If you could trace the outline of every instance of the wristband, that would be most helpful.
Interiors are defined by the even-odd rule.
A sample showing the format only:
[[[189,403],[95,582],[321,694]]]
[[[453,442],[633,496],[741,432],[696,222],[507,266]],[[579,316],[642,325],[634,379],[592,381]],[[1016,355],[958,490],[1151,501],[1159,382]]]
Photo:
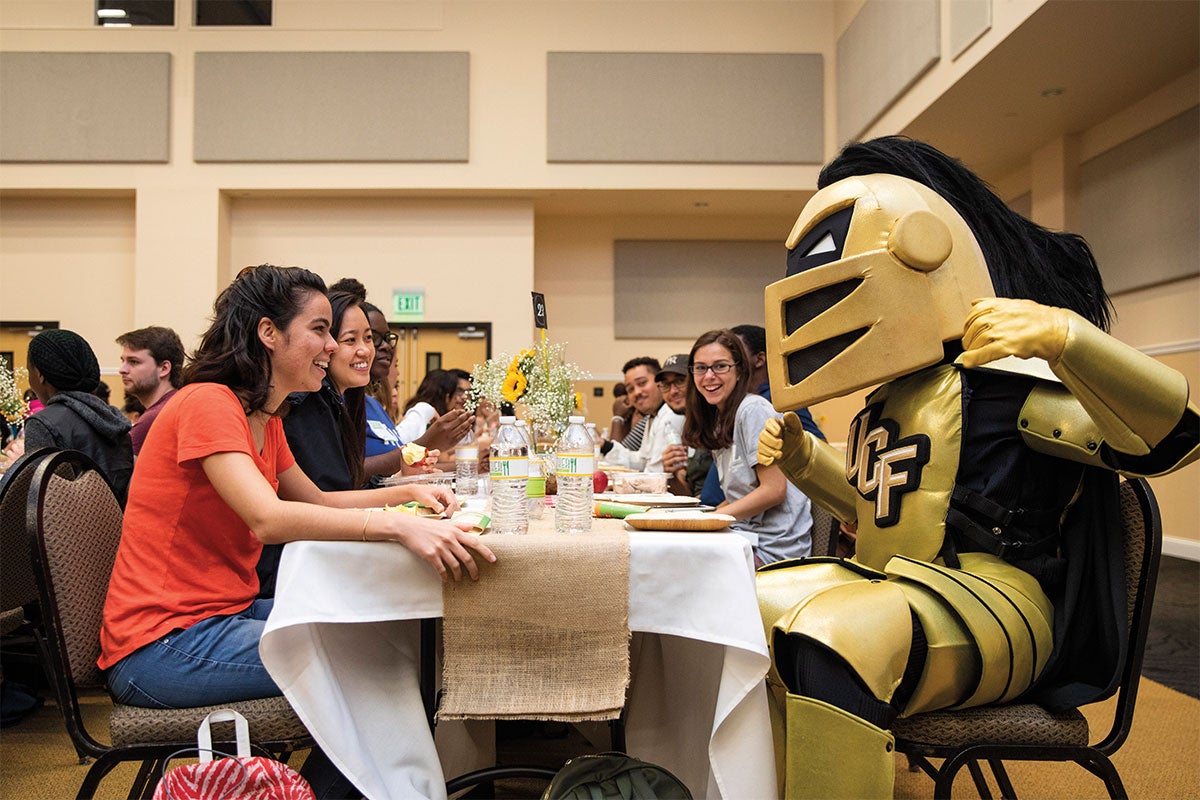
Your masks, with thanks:
[[[365,542],[367,541],[366,534],[367,527],[372,513],[374,509],[367,509],[361,534],[362,541]]]

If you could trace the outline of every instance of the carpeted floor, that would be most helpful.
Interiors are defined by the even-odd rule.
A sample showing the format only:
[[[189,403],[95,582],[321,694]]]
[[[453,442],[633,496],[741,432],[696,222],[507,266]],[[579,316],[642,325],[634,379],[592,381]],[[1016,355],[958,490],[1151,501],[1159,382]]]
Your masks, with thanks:
[[[1200,798],[1200,595],[1200,564],[1164,557],[1134,724],[1129,739],[1113,759],[1132,798]],[[0,730],[0,800],[56,800],[73,797],[87,768],[78,764],[55,705],[50,702],[17,725]],[[558,726],[516,726],[502,728],[498,749],[501,763],[535,763],[558,767],[568,757],[597,750],[575,731]],[[1008,771],[1021,798],[1073,799],[1105,797],[1101,781],[1074,764],[1014,764]],[[902,800],[932,798],[932,782],[922,773],[908,773],[903,757],[898,756],[895,798]],[[97,797],[124,798],[136,770],[132,765],[120,766],[104,779]],[[1084,708],[1095,741],[1108,731],[1114,705],[1111,701]],[[497,786],[496,796],[509,798],[537,795],[533,783],[519,786]],[[108,699],[98,692],[87,700],[87,713],[101,719]],[[955,796],[975,797],[965,770],[956,783]]]

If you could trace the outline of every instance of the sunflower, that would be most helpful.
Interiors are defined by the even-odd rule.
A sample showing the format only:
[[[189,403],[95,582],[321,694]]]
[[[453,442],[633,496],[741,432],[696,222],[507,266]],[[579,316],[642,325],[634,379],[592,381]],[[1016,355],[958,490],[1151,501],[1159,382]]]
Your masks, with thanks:
[[[510,370],[505,377],[502,387],[502,392],[505,399],[510,403],[514,403],[521,398],[527,387],[527,378],[519,371]]]

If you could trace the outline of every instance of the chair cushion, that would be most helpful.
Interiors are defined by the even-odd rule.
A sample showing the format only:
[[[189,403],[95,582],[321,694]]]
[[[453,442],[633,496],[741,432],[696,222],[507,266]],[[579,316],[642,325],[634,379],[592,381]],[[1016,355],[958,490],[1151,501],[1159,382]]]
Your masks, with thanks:
[[[1087,720],[1076,708],[1060,713],[1051,713],[1037,704],[1011,704],[1013,705],[979,707],[962,710],[929,712],[895,720],[891,730],[897,738],[910,742],[943,747],[960,747],[982,744],[1002,744],[1087,746],[1089,734]]]
[[[276,697],[201,707],[163,710],[115,704],[109,720],[110,735],[114,746],[169,742],[195,743],[200,722],[210,713],[221,708],[235,709],[247,719],[251,740],[255,742],[290,740],[308,740],[309,734],[284,697]]]

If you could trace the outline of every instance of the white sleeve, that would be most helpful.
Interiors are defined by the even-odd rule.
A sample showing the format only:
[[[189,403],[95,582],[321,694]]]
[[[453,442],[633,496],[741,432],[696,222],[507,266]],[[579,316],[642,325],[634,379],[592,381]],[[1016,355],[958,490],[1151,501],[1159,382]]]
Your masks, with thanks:
[[[405,415],[403,419],[396,425],[396,429],[402,443],[408,443],[424,434],[432,419],[436,416],[436,412],[429,403],[419,402],[412,407]]]
[[[672,411],[664,405],[656,415],[641,451],[644,455],[644,472],[663,472],[662,455],[667,446],[668,434],[672,431],[680,433],[682,429],[684,417]]]
[[[607,454],[603,456],[603,460],[612,465],[624,467],[641,471],[646,463],[644,454],[649,436],[649,431],[643,439],[642,446],[638,451],[632,451],[622,445],[618,442],[614,442],[612,447]]]

